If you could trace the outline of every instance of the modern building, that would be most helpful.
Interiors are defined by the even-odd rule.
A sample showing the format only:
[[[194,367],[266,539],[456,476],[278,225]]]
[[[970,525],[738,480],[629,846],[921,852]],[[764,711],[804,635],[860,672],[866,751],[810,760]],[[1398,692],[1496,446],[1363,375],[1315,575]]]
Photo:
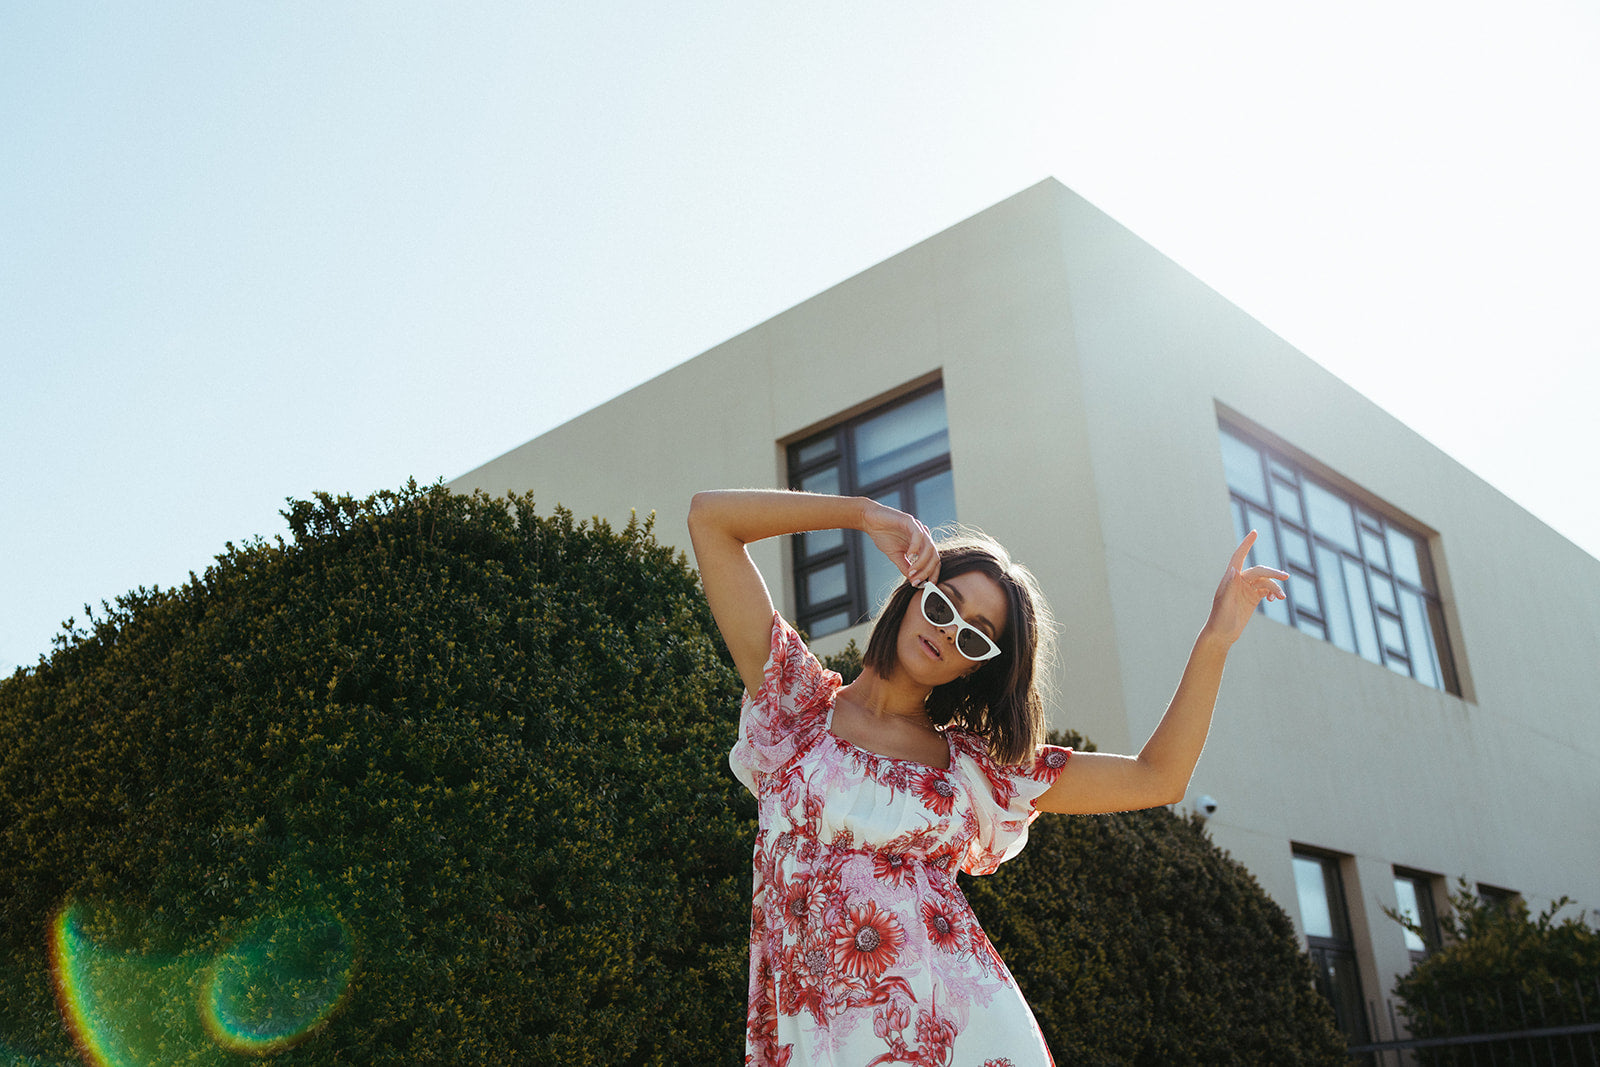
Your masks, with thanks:
[[[1049,179],[864,272],[453,481],[451,488],[532,491],[541,502],[618,521],[655,511],[659,538],[685,545],[689,497],[702,487],[781,486],[870,495],[915,512],[932,527],[955,519],[989,531],[1037,573],[1062,626],[1051,718],[1112,751],[1136,751],[1165,708],[1230,551],[1247,528],[1261,531],[1255,559],[1290,570],[1289,599],[1254,622],[1231,656],[1212,733],[1184,807],[1214,797],[1210,831],[1297,921],[1349,1031],[1357,1033],[1424,945],[1384,913],[1401,909],[1430,927],[1460,877],[1480,892],[1521,894],[1536,909],[1565,894],[1587,908],[1600,902],[1600,564],[1068,189]],[[866,635],[865,618],[893,572],[851,534],[825,533],[765,542],[752,549],[780,607],[825,654]]]

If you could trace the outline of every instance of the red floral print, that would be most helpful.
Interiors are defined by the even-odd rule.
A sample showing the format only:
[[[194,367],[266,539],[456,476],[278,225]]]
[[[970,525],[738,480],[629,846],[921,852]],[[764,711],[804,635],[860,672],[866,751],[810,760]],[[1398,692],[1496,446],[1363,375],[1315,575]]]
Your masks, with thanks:
[[[960,920],[951,906],[944,901],[936,899],[926,899],[920,904],[921,916],[930,941],[938,947],[947,951],[956,951],[963,945],[963,938]]]
[[[996,765],[982,740],[958,730],[946,731],[950,766],[939,768],[869,752],[831,734],[831,713],[838,677],[825,671],[781,618],[774,621],[772,653],[759,691],[742,709],[738,742],[729,758],[735,773],[757,798],[760,819],[754,852],[746,1063],[750,1067],[878,1067],[891,1064],[938,1067],[985,1063],[986,1067],[1045,1067],[1050,1059],[1020,993],[972,914],[954,879],[957,868],[978,874],[992,870],[1024,843],[1035,800],[1060,771],[1048,748],[1024,767]]]
[[[1047,745],[1041,747],[1030,768],[1030,777],[1036,781],[1047,781],[1053,784],[1067,764],[1071,754],[1071,750],[1057,746]]]
[[[835,934],[833,940],[834,961],[843,973],[863,977],[877,978],[893,963],[905,941],[904,929],[892,913],[879,909],[875,902],[869,901],[865,907],[852,909],[846,922]]]
[[[916,789],[920,800],[930,811],[942,816],[949,815],[953,809],[957,789],[949,782],[944,774],[936,770],[931,770],[917,777]]]
[[[910,874],[911,868],[905,855],[898,853],[877,852],[873,854],[874,876],[887,881],[898,887]]]

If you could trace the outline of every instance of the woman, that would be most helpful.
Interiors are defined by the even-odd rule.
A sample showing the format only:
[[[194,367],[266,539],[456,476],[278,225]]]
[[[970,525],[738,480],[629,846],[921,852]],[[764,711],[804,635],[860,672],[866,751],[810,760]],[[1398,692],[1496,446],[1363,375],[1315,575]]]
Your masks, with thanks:
[[[987,1067],[1032,1067],[1052,1062],[1031,1013],[954,882],[956,870],[987,874],[1025,845],[1028,823],[1041,811],[1097,814],[1180,802],[1206,738],[1226,655],[1262,599],[1282,599],[1281,570],[1243,566],[1255,532],[1235,550],[1169,708],[1137,757],[1072,751],[1040,743],[1045,729],[1037,666],[1046,658],[1051,625],[1032,577],[991,540],[970,537],[938,545],[915,517],[867,499],[756,490],[702,492],[693,499],[688,522],[706,596],[746,688],[732,769],[758,799],[746,1063],[763,1067],[983,1064]],[[770,536],[840,528],[861,530],[906,576],[874,624],[861,675],[848,685],[822,667],[777,612],[745,546]]]

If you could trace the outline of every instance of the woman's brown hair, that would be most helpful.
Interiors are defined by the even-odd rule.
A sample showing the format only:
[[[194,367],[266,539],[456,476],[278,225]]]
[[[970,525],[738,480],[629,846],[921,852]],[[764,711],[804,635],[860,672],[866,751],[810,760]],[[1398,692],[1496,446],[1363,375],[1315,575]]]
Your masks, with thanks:
[[[927,714],[938,726],[953,725],[985,738],[992,758],[1001,763],[1019,763],[1031,757],[1045,736],[1043,681],[1047,676],[1055,629],[1047,605],[1030,570],[1013,560],[1001,545],[977,531],[963,530],[939,543],[941,581],[975,570],[993,579],[1007,596],[1007,622],[997,642],[1003,654],[984,662],[975,672],[934,689],[926,699]],[[874,622],[863,663],[887,679],[897,666],[897,638],[906,613],[919,590],[902,580]]]

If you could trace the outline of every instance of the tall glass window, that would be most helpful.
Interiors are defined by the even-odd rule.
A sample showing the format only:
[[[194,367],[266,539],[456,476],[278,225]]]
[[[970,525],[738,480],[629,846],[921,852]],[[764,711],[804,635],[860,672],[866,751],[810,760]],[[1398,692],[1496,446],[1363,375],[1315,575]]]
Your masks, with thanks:
[[[789,447],[790,487],[806,491],[868,497],[912,514],[932,529],[956,519],[947,424],[942,384],[934,384]],[[867,619],[895,585],[900,572],[857,531],[833,530],[798,535],[792,539],[798,626],[816,638]]]
[[[1402,928],[1407,949],[1414,964],[1420,962],[1440,945],[1440,930],[1434,905],[1433,886],[1437,880],[1434,876],[1419,872],[1396,868],[1394,875],[1399,914],[1408,925]]]
[[[1293,865],[1299,908],[1309,953],[1315,966],[1317,987],[1333,1006],[1336,1023],[1352,1044],[1366,1043],[1369,1034],[1354,942],[1348,919],[1338,857],[1296,848],[1293,853]]]
[[[1350,497],[1283,455],[1224,425],[1219,436],[1237,538],[1254,528],[1259,534],[1250,560],[1289,572],[1286,601],[1264,602],[1261,610],[1272,618],[1434,688],[1460,693],[1453,661],[1446,638],[1441,603],[1425,538]]]

